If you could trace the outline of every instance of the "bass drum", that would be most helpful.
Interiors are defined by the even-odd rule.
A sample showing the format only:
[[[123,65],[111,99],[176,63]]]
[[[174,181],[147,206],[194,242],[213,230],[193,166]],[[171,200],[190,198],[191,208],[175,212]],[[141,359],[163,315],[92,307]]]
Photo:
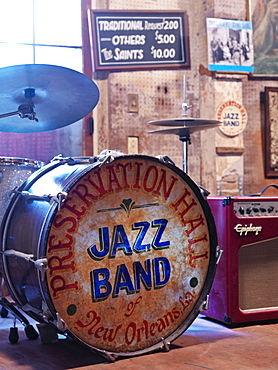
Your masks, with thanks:
[[[199,188],[185,173],[169,162],[149,156],[114,154],[109,151],[106,156],[87,158],[60,158],[42,168],[28,180],[14,196],[5,216],[5,225],[2,231],[2,262],[6,281],[12,296],[18,306],[39,322],[49,324],[68,333],[91,348],[114,357],[144,354],[163,347],[167,349],[170,343],[185,331],[201,311],[211,287],[215,271],[217,254],[217,239],[214,221],[208,204]]]

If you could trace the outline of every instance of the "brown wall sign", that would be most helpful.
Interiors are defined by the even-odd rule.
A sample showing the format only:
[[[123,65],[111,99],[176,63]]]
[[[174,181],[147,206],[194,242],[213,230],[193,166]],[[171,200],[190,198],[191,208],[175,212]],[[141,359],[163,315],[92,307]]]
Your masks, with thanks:
[[[278,88],[272,87],[265,87],[265,171],[266,177],[273,178],[278,176],[278,120],[277,116],[278,110]]]
[[[216,116],[218,120],[222,121],[222,125],[219,128],[221,132],[230,137],[235,136],[243,132],[246,127],[247,121],[247,113],[243,105],[238,102],[231,100],[222,103],[217,109]]]
[[[188,37],[188,20],[186,12],[155,12],[141,11],[137,12],[129,11],[99,11],[89,10],[88,16],[90,31],[93,66],[94,71],[108,70],[112,71],[119,70],[160,69],[190,67]]]

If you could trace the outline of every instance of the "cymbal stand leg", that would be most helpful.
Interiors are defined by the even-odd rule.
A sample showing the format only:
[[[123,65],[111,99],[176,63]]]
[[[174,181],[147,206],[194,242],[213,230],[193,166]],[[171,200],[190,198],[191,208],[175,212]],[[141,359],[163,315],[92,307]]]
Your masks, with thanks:
[[[179,138],[182,142],[182,169],[186,174],[188,171],[188,145],[191,144],[190,135],[188,134],[189,135],[181,136]]]

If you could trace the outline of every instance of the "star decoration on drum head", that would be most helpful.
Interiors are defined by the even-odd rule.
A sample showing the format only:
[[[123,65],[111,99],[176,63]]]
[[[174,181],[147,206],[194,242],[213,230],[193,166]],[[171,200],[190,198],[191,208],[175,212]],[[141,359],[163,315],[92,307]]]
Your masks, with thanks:
[[[122,203],[120,205],[121,208],[126,212],[128,217],[129,217],[130,213],[132,209],[135,204],[135,202],[130,198],[128,199],[123,199]]]
[[[125,211],[128,217],[129,217],[130,213],[132,209],[146,208],[148,207],[159,206],[159,203],[154,203],[139,205],[135,205],[135,201],[134,201],[130,198],[128,199],[123,199],[122,202],[119,207],[113,208],[103,209],[97,210],[97,213],[106,212],[112,211],[123,210]]]

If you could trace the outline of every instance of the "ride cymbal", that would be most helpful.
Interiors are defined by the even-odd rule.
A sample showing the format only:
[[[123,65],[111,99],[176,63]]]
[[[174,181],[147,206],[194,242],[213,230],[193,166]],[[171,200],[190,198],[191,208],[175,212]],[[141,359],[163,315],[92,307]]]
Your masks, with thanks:
[[[81,119],[91,112],[98,102],[99,98],[99,91],[97,86],[90,78],[83,74],[74,70],[67,68],[53,65],[39,64],[27,64],[0,68],[0,131],[11,132],[24,133],[48,131],[69,125]]]

